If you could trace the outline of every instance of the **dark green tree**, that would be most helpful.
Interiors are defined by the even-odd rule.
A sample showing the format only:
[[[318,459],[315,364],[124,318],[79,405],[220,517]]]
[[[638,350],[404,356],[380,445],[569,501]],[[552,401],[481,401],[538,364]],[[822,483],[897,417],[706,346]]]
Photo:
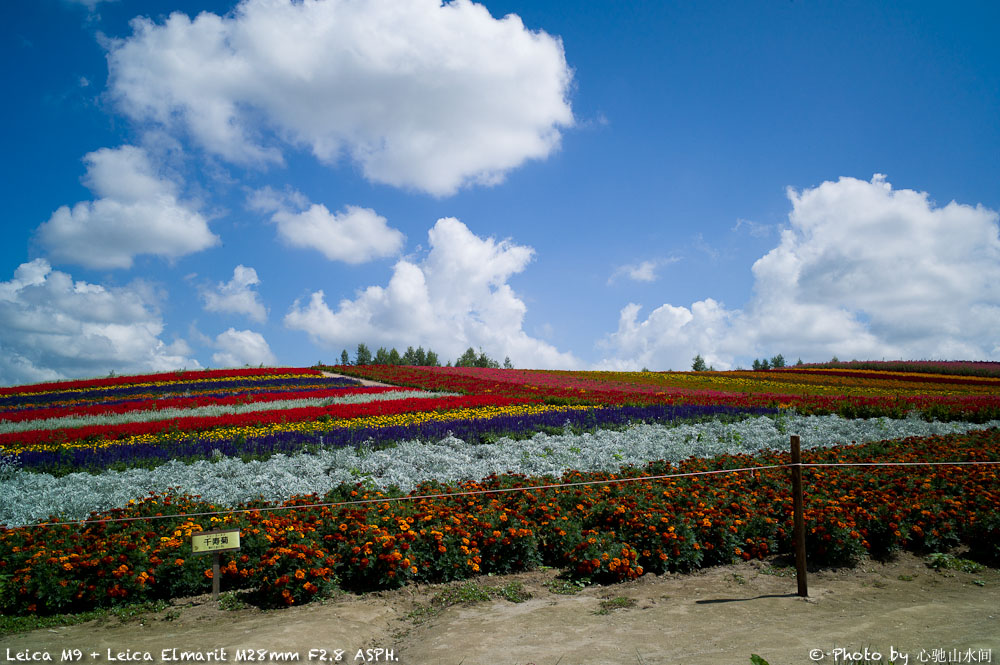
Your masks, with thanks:
[[[403,364],[403,360],[399,353],[395,347],[394,347],[389,351],[387,364],[394,365],[399,365]]]
[[[419,364],[416,361],[416,352],[412,346],[408,346],[406,350],[403,354],[401,360],[401,364],[410,366]]]
[[[455,361],[455,367],[472,367],[476,366],[477,357],[475,351],[471,346]]]
[[[374,358],[373,363],[377,365],[385,365],[389,364],[389,353],[385,347],[379,347],[376,352]]]
[[[422,346],[419,346],[414,353],[413,364],[419,366],[423,366],[427,365],[427,356],[425,351]]]
[[[340,358],[340,364],[345,366],[350,365],[349,355],[346,349],[343,349]]]
[[[754,371],[758,371],[762,369],[762,368],[760,360],[755,358],[752,366]]]
[[[780,368],[785,367],[785,361],[782,354],[779,353],[771,359],[771,367],[776,368]]]
[[[355,365],[361,366],[366,365],[370,365],[372,362],[372,353],[364,343],[359,343],[357,348],[355,361]]]
[[[514,367],[509,357],[510,356],[505,356],[503,367],[505,369],[513,369]]]
[[[500,365],[497,361],[491,358],[480,348],[480,352],[476,359],[475,363],[475,367],[499,369]]]
[[[426,356],[424,365],[436,367],[441,365],[440,364],[437,354],[432,350],[428,350]]]
[[[707,371],[707,366],[703,358],[699,353],[693,358],[692,367],[692,371]]]

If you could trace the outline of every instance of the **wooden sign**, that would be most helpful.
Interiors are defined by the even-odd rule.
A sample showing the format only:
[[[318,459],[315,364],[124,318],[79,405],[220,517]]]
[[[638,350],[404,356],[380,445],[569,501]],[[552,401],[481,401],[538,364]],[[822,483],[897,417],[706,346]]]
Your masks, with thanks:
[[[220,590],[220,552],[240,550],[240,531],[236,530],[227,530],[205,531],[192,535],[192,553],[196,555],[205,554],[212,554],[213,562],[212,573],[213,599],[218,601]]]
[[[227,530],[205,531],[192,535],[192,553],[198,555],[237,550],[240,549],[240,531],[238,530]]]

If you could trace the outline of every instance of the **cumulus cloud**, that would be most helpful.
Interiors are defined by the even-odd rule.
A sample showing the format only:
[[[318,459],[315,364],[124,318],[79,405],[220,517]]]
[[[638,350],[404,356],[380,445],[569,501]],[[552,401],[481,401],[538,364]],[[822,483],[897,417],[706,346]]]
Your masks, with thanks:
[[[371,209],[348,205],[340,213],[331,213],[324,205],[314,204],[302,212],[280,210],[273,215],[272,220],[277,224],[280,237],[290,245],[320,251],[326,258],[351,264],[358,264],[374,259],[397,254],[403,246],[404,236],[401,232],[388,226],[387,220]]]
[[[135,120],[182,128],[209,151],[235,163],[281,163],[285,146],[306,147],[320,160],[331,165],[347,157],[372,181],[446,195],[469,183],[492,184],[529,159],[543,159],[559,146],[561,129],[574,123],[568,94],[572,78],[559,38],[527,29],[515,14],[495,20],[484,6],[466,0],[389,2],[245,0],[224,17],[205,11],[193,19],[176,12],[159,25],[144,17],[132,20],[133,35],[109,44],[110,90],[122,110]]]
[[[219,283],[213,287],[201,287],[200,292],[206,310],[216,312],[224,312],[242,314],[258,322],[266,322],[267,310],[259,299],[259,295],[253,287],[257,286],[260,282],[256,271],[251,267],[239,265],[234,269],[233,277],[229,282]]]
[[[396,346],[420,345],[433,348],[443,359],[456,357],[469,347],[481,348],[494,358],[510,357],[521,366],[571,368],[581,364],[571,354],[560,352],[554,346],[529,336],[521,329],[526,308],[507,283],[511,276],[524,270],[532,259],[533,249],[510,242],[478,237],[456,218],[442,218],[428,232],[430,251],[419,264],[408,260],[397,261],[387,286],[371,286],[358,293],[355,299],[342,299],[334,310],[328,305],[324,291],[314,292],[306,304],[296,301],[285,318],[285,326],[305,331],[315,343],[334,349],[353,346],[360,341],[375,345]]]
[[[206,219],[192,207],[178,200],[175,183],[157,175],[145,151],[138,147],[126,145],[115,149],[104,148],[86,155],[87,173],[84,182],[98,196],[97,200],[77,203],[74,207],[62,206],[37,229],[36,237],[53,261],[100,269],[131,268],[135,255],[148,254],[174,259],[218,244],[220,239],[210,231]]]
[[[644,321],[639,319],[640,306],[633,303],[622,309],[618,330],[601,341],[608,353],[601,367],[688,367],[695,352],[722,370],[760,355],[784,354],[819,360],[835,356],[843,358],[882,358],[1000,359],[996,330],[1000,327],[1000,236],[997,211],[953,202],[938,207],[926,193],[905,189],[895,191],[883,175],[877,175],[869,182],[845,177],[803,191],[787,190],[792,209],[777,246],[753,264],[754,294],[743,309],[730,310],[710,298],[687,307],[665,304],[655,309]]]
[[[158,311],[156,294],[141,283],[115,288],[74,280],[66,273],[53,270],[45,259],[37,259],[18,267],[10,281],[0,282],[0,384],[11,384],[106,374],[110,371],[123,372],[163,371],[184,367],[198,367],[198,362],[187,356],[191,351],[182,340],[167,345],[161,338],[164,327]]]
[[[214,346],[220,350],[212,355],[212,362],[216,365],[224,367],[238,367],[246,365],[277,365],[277,359],[272,352],[264,337],[259,333],[249,330],[237,331],[232,327],[215,337]]]

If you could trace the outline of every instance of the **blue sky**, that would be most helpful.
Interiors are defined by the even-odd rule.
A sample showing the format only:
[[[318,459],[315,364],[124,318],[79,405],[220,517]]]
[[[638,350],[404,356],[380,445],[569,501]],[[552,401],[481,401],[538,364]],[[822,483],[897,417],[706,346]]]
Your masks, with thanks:
[[[358,1],[20,0],[4,4],[2,25],[5,241],[0,247],[0,384],[190,367],[333,362],[344,348],[423,345],[452,360],[470,345],[521,367],[682,369],[699,353],[718,369],[748,366],[755,357],[1000,359],[1000,46],[991,31],[1000,17],[997,3],[630,3]]]

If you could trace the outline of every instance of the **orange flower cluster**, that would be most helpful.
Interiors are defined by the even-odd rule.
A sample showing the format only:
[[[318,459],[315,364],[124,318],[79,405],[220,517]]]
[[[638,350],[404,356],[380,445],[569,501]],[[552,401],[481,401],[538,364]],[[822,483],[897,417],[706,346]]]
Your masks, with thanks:
[[[569,472],[561,482],[590,484],[542,488],[554,479],[504,475],[450,487],[431,482],[416,489],[410,499],[343,487],[323,496],[296,497],[276,512],[259,502],[220,517],[192,516],[216,508],[191,496],[153,495],[130,506],[97,516],[88,524],[50,522],[44,526],[0,531],[0,574],[7,579],[0,610],[7,614],[75,611],[127,600],[166,598],[206,592],[211,582],[206,558],[191,555],[191,535],[203,530],[240,528],[242,549],[226,556],[221,571],[223,588],[254,589],[261,604],[283,605],[305,602],[335,585],[358,590],[395,587],[410,581],[439,581],[528,569],[541,563],[565,568],[585,580],[606,582],[632,579],[648,572],[684,570],[791,551],[792,501],[787,469],[650,480],[652,476],[788,463],[789,455],[774,453],[757,457],[737,456],[655,463],[644,469],[624,469],[617,474]],[[863,553],[884,557],[901,548],[932,552],[965,543],[977,557],[1000,564],[1000,467],[981,466],[807,467],[804,472],[808,558],[815,565],[852,565]],[[1000,461],[1000,430],[989,430],[960,435],[918,438],[804,452],[804,463]],[[455,494],[522,487],[521,491]],[[116,522],[112,518],[158,518]]]

